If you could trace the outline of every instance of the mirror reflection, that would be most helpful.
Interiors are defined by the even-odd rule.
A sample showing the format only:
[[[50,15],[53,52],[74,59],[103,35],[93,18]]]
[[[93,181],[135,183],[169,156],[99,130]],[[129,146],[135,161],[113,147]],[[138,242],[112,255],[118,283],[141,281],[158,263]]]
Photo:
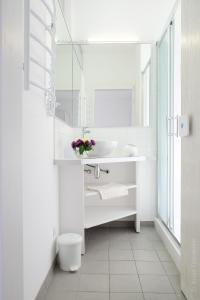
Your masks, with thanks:
[[[72,127],[123,127],[138,126],[142,127],[150,125],[150,121],[151,85],[151,44],[123,43],[119,43],[73,44],[67,30],[65,22],[58,16],[56,55],[56,96],[57,102],[55,115],[60,119]]]
[[[84,64],[83,68],[84,72],[85,90],[87,101],[87,125],[94,127],[114,127],[145,126],[149,126],[149,112],[150,90],[150,70],[151,46],[148,44],[114,44],[108,44],[82,45],[83,57]]]

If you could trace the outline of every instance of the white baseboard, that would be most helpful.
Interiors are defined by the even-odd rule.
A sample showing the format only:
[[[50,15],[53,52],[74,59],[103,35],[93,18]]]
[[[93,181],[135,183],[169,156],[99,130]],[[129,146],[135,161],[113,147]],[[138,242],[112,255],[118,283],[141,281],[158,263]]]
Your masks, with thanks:
[[[155,228],[169,253],[177,267],[180,272],[181,266],[181,248],[180,246],[173,237],[161,221],[157,218],[155,218]]]

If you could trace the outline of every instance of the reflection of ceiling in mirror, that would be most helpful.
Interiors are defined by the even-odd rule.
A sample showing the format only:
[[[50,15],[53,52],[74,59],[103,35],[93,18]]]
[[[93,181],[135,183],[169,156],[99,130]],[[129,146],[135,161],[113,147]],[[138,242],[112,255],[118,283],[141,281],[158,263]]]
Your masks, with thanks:
[[[63,7],[62,6],[62,1],[57,0],[55,3],[56,5],[56,41],[57,43],[64,42],[70,42],[71,40],[71,39],[68,26],[66,19],[64,19]]]
[[[108,0],[72,0],[72,20],[73,38],[76,40],[111,41],[154,41],[158,39],[161,34],[174,5],[177,0]]]

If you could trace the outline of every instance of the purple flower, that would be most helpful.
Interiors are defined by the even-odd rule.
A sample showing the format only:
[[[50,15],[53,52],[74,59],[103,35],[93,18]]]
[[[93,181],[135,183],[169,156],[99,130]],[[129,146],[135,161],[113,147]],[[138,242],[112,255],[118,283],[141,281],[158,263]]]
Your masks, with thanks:
[[[94,145],[96,144],[94,140],[87,140],[77,139],[77,140],[72,142],[71,145],[73,149],[74,151],[75,149],[75,151],[79,149],[79,151],[83,152],[81,154],[85,151],[89,151],[92,150]]]
[[[76,142],[74,140],[71,144],[72,148],[75,149],[76,147]]]
[[[85,143],[80,139],[79,138],[76,142],[76,147],[79,147]]]
[[[90,146],[90,142],[87,140],[86,139],[85,144],[86,146]]]

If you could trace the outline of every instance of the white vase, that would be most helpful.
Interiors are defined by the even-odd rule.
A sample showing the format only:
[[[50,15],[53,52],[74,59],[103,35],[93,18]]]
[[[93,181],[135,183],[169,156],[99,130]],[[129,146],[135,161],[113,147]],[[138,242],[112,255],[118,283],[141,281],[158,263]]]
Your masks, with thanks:
[[[80,159],[88,158],[87,152],[84,151],[83,154],[80,154],[79,151],[75,151],[77,158]]]
[[[136,145],[132,144],[127,144],[124,148],[125,154],[128,156],[132,156],[130,157],[134,156],[137,156],[138,154],[138,149]]]

